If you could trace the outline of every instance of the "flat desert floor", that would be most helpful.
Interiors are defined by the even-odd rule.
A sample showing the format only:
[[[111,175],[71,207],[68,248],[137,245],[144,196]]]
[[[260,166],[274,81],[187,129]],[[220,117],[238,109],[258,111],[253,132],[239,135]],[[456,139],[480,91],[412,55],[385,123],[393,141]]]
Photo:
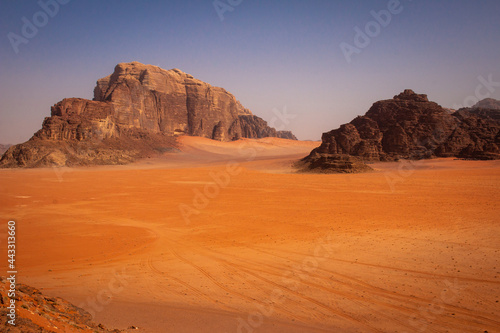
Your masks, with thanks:
[[[0,216],[3,223],[0,236],[5,245],[7,220],[17,221],[19,282],[33,285],[49,295],[62,297],[94,314],[96,322],[115,328],[126,329],[132,325],[139,327],[138,332],[481,332],[500,332],[500,161],[463,161],[451,159],[372,164],[376,172],[361,174],[296,174],[290,163],[308,154],[319,142],[297,142],[275,139],[220,143],[205,139],[184,137],[182,153],[170,154],[164,159],[148,159],[132,165],[82,168],[0,170]],[[7,257],[2,246],[2,259]]]

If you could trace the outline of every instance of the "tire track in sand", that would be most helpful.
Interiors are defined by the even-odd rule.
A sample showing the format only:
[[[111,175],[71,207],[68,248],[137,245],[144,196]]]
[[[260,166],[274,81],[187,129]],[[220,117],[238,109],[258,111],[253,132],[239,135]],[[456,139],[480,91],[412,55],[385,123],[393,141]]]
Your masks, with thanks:
[[[232,312],[237,311],[237,309],[229,306],[221,302],[220,302],[201,291],[195,287],[184,281],[172,275],[160,270],[155,266],[151,257],[147,261],[147,265],[150,269],[152,271],[157,275],[159,275],[165,278],[165,277],[183,286],[192,292],[197,296],[203,298],[207,300],[211,303],[217,304],[218,306],[222,307],[227,310]],[[184,293],[168,289],[182,297],[187,296]],[[157,292],[157,290],[154,291]]]
[[[315,305],[324,309],[328,312],[336,315],[356,324],[360,324],[373,331],[378,332],[383,332],[345,313],[339,311],[330,306],[323,303],[317,300],[307,296],[267,279],[261,277],[241,267],[240,265],[239,269],[259,279],[263,280],[269,284],[279,288],[287,290],[290,293]],[[173,254],[183,261],[194,267],[194,268],[198,270],[215,284],[227,292],[230,292],[250,301],[268,305],[267,303],[260,301],[248,296],[235,291],[232,291],[220,283],[202,268],[190,261],[177,254],[171,247],[170,249]],[[288,311],[281,309],[282,311],[286,312],[293,317],[297,319],[296,315]],[[170,240],[171,241],[182,247],[186,247],[186,245]]]
[[[251,297],[237,291],[228,288],[218,281],[204,269],[195,264],[191,261],[179,255],[176,251],[169,247],[169,249],[178,259],[194,268],[202,274],[213,283],[220,288],[230,294],[232,294],[248,301],[251,303],[258,303],[263,306],[267,306],[270,304]],[[288,317],[298,321],[305,324],[310,324],[309,318],[300,316],[292,312],[285,309],[279,309],[279,311],[285,313]]]
[[[403,295],[378,287],[372,285],[368,283],[341,273],[335,272],[322,268],[317,269],[330,274],[339,276],[358,284],[364,286],[380,296],[396,300],[403,303],[415,302],[416,308],[422,307],[425,308],[429,306],[429,303],[434,303],[435,301],[431,299],[426,299],[412,295],[412,297]],[[467,309],[450,304],[442,303],[441,306],[452,313],[459,313],[464,316],[469,317],[474,321],[478,318],[492,325],[500,326],[500,322],[484,316],[486,315],[475,312],[467,311]],[[257,251],[273,256],[292,261],[294,261],[287,257],[282,257],[268,252],[254,249]],[[283,250],[282,250],[278,250],[285,253],[300,254],[296,252]],[[366,264],[366,265],[380,268],[385,268],[385,266]],[[411,272],[406,270],[387,267],[389,269]],[[355,264],[359,264],[359,262],[345,261],[348,263]],[[445,276],[452,280],[456,278],[461,279],[456,277]],[[333,260],[340,261],[342,260],[331,258]],[[483,280],[473,279],[478,282]],[[426,273],[424,274],[432,275],[432,273]]]

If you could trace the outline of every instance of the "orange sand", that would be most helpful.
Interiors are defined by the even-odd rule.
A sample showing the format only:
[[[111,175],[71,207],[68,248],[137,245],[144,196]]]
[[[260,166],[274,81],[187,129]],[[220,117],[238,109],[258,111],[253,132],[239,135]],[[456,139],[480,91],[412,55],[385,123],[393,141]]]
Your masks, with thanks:
[[[44,293],[65,298],[95,314],[96,321],[111,327],[125,328],[135,324],[143,332],[493,332],[500,331],[500,225],[499,221],[500,161],[462,161],[442,159],[410,163],[377,163],[373,173],[350,175],[294,174],[290,166],[292,161],[304,156],[319,143],[269,139],[224,143],[198,138],[182,138],[182,153],[167,155],[167,159],[147,160],[128,166],[65,169],[0,170],[1,250],[4,259],[7,220],[17,220],[19,281],[42,289]],[[6,260],[2,260],[0,267],[5,272]]]

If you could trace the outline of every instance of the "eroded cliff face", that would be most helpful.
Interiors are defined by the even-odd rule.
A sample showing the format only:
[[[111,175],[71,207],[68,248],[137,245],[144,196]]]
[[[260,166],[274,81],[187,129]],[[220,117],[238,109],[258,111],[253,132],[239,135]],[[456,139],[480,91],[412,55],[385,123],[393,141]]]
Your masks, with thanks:
[[[323,134],[321,146],[313,150],[309,156],[304,159],[305,169],[316,170],[330,170],[334,172],[346,172],[341,169],[335,170],[335,161],[350,160],[347,156],[356,157],[354,161],[360,171],[364,169],[359,165],[359,161],[392,161],[400,159],[418,159],[438,157],[455,157],[477,159],[500,159],[500,123],[498,119],[500,111],[496,110],[474,109],[463,109],[451,114],[436,103],[429,101],[426,95],[417,94],[410,90],[406,90],[392,99],[376,102],[364,116],[360,116],[339,128]]]
[[[134,62],[118,64],[112,74],[99,80],[94,90],[94,100],[75,98],[64,99],[51,108],[51,116],[45,119],[41,129],[26,143],[12,147],[4,155],[0,161],[0,166],[9,167],[23,166],[28,167],[55,165],[106,164],[127,163],[155,151],[165,150],[165,146],[175,146],[171,138],[178,135],[200,136],[216,140],[227,141],[243,138],[277,137],[291,139],[296,139],[292,132],[278,131],[268,126],[266,122],[243,107],[234,96],[222,88],[214,87],[191,76],[177,69],[165,70],[155,66]]]
[[[42,129],[35,133],[34,137],[39,139],[64,141],[65,140],[73,140],[80,141],[92,139],[100,140],[119,136],[118,129],[114,120],[113,104],[109,102],[97,102],[79,98],[69,98],[62,101],[51,107],[51,117],[46,117],[42,125]]]
[[[239,131],[235,128],[231,134],[228,130],[240,115],[251,115],[250,111],[246,110],[235,97],[222,88],[214,87],[191,76],[177,69],[167,71],[157,67],[135,63],[119,64],[112,75],[99,80],[94,91],[94,100],[101,102],[111,102],[116,125],[122,128],[139,128],[155,133],[195,135],[220,140],[231,140]]]

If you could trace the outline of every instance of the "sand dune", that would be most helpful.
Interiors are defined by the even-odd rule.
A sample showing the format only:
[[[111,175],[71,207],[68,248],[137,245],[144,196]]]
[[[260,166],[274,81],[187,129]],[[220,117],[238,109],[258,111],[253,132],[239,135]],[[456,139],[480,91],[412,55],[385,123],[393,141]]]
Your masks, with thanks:
[[[18,261],[20,282],[40,287],[46,294],[63,297],[93,313],[97,321],[111,327],[126,328],[134,324],[144,332],[494,332],[500,330],[500,262],[500,226],[499,221],[500,163],[496,161],[462,161],[444,159],[405,163],[376,163],[374,173],[346,175],[295,174],[290,166],[293,161],[306,155],[319,142],[296,142],[278,139],[223,143],[206,139],[183,137],[180,152],[126,166],[66,169],[0,170],[0,181],[2,185],[0,215],[4,222],[14,218],[18,224]],[[1,239],[5,239],[6,227],[2,227]]]
[[[246,163],[245,167],[252,167],[261,168],[267,164],[269,166],[277,163],[278,167],[272,167],[270,168],[280,172],[285,172],[284,165],[289,166],[291,162],[308,155],[311,150],[319,146],[321,142],[317,141],[298,141],[276,138],[246,139],[230,142],[222,142],[200,137],[182,136],[177,139],[180,146],[178,152],[164,154],[163,158],[151,159],[146,159],[122,168],[168,168],[191,167],[215,165],[221,165],[230,162],[253,162],[258,161],[259,163]],[[287,169],[286,172],[291,172],[293,169]],[[285,165],[278,161],[285,161]],[[266,163],[260,163],[263,159]]]

